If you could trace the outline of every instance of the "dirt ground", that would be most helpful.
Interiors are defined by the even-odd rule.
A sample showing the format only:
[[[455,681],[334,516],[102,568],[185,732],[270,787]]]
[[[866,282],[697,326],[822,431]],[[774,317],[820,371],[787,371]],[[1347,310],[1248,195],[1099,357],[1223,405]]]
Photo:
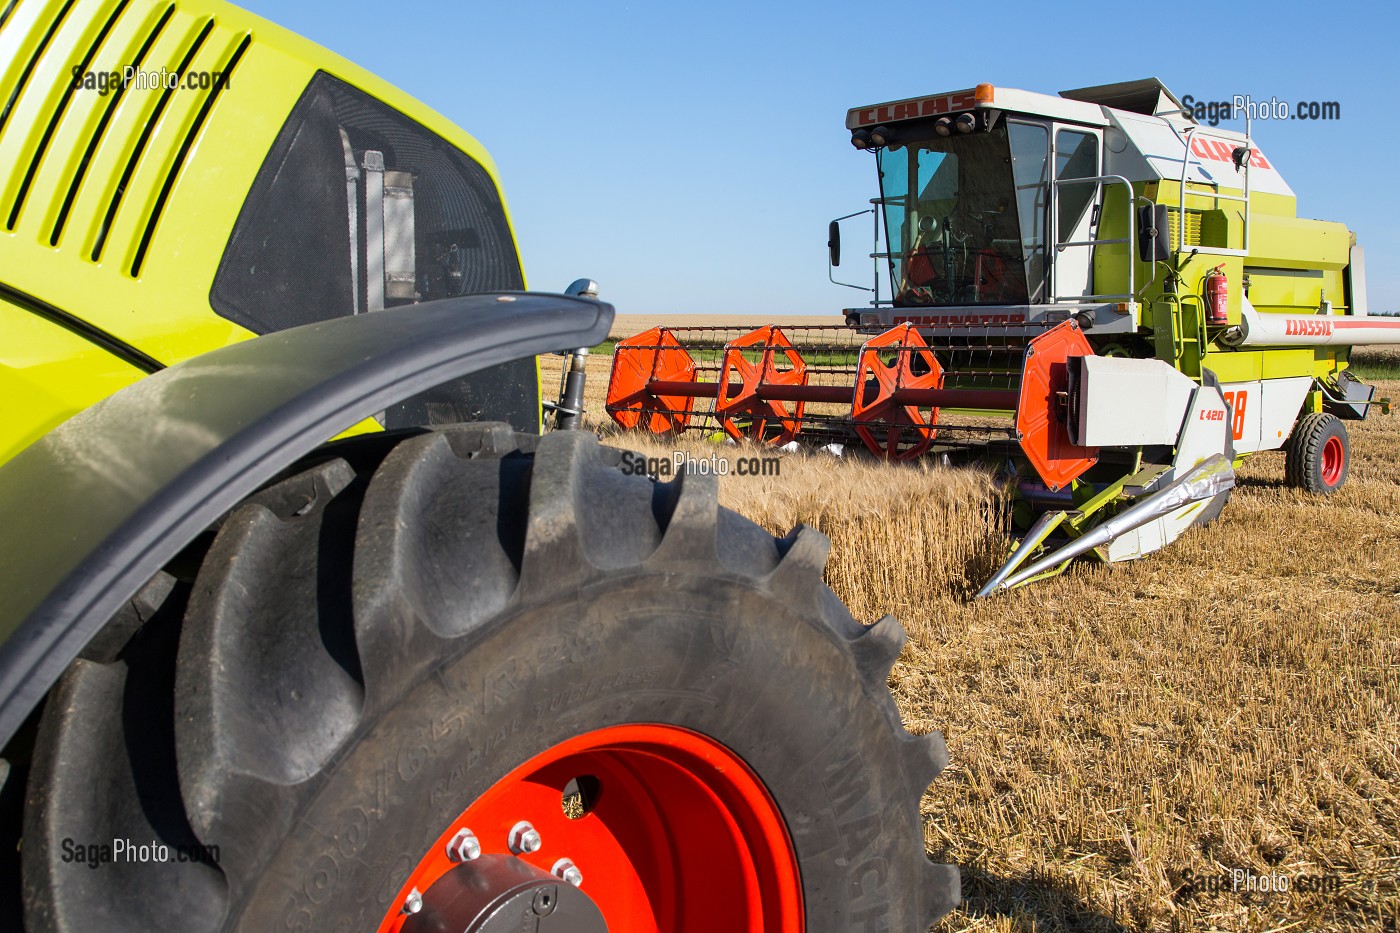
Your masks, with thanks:
[[[1003,497],[987,473],[932,465],[891,466],[821,454],[780,454],[780,476],[725,478],[722,501],[778,534],[804,522],[833,539],[827,582],[866,623],[893,612],[910,636],[889,681],[909,730],[943,730],[952,763],[922,800],[928,854],[962,867],[964,903],[937,931],[1128,930],[1396,930],[1400,923],[1400,418],[1400,414],[1351,423],[1352,473],[1341,491],[1325,499],[1284,487],[1282,453],[1249,458],[1223,516],[1146,559],[1123,565],[1079,564],[1062,577],[986,601],[968,601],[1006,552]],[[617,434],[602,411],[610,358],[598,353],[590,362],[589,422],[614,444],[661,456],[679,448],[733,457],[774,452],[724,448],[696,437],[682,442]],[[1400,381],[1381,381],[1379,393],[1400,399]],[[1391,348],[1369,361],[1382,367],[1400,361]]]

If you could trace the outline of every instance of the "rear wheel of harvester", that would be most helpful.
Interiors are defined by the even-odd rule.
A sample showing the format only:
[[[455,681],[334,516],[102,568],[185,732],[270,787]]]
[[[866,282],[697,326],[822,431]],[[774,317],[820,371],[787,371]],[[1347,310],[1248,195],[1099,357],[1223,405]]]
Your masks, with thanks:
[[[194,574],[160,574],[107,635],[68,670],[47,702],[29,783],[23,852],[25,923],[30,930],[400,931],[456,922],[458,930],[487,933],[512,910],[544,931],[763,931],[923,930],[958,900],[957,870],[926,861],[917,802],[946,759],[940,737],[915,738],[903,730],[885,682],[904,635],[892,618],[863,628],[821,582],[826,539],[804,528],[780,541],[717,505],[713,477],[686,476],[666,485],[624,475],[590,434],[521,438],[502,426],[471,426],[410,436],[379,457],[331,458],[270,486],[227,515]],[[103,852],[116,839],[147,851]]]
[[[1299,420],[1285,446],[1285,477],[1288,484],[1314,493],[1329,494],[1342,486],[1349,472],[1349,442],[1344,423],[1331,413],[1308,413]]]

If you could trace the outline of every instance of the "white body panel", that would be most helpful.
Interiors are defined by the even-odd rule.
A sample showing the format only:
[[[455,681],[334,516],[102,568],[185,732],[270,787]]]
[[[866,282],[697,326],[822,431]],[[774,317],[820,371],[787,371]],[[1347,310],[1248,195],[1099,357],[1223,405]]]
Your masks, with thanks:
[[[1226,419],[1227,429],[1231,434],[1235,451],[1241,453],[1258,450],[1261,436],[1262,381],[1222,384],[1220,390],[1228,410]]]
[[[1195,121],[1175,123],[1169,119],[1116,110],[1105,110],[1115,125],[1108,133],[1108,171],[1124,175],[1131,180],[1161,180],[1179,182],[1186,153],[1185,132]],[[1235,168],[1231,156],[1233,149],[1246,143],[1243,134],[1216,127],[1198,127],[1192,137],[1192,155],[1187,168],[1186,181],[1219,186],[1222,190],[1239,191],[1244,187],[1244,172]],[[1249,182],[1252,193],[1268,193],[1293,197],[1294,193],[1271,162],[1260,152],[1256,143],[1249,168]]]
[[[1313,382],[1313,378],[1304,376],[1221,385],[1221,392],[1230,411],[1229,424],[1236,453],[1246,453],[1280,448],[1290,434]]]
[[[1197,385],[1191,379],[1160,360],[1088,356],[1082,358],[1081,379],[1078,391],[1078,417],[1075,426],[1075,443],[1084,446],[1102,446],[1175,445],[1182,432],[1183,420]]]

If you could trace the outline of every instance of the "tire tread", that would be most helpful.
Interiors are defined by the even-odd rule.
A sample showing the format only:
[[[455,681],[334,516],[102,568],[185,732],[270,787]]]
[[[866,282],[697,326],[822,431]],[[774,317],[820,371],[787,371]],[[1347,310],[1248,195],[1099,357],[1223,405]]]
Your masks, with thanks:
[[[234,929],[264,874],[286,860],[275,855],[339,763],[398,700],[523,611],[572,599],[599,579],[716,580],[740,585],[794,611],[842,653],[883,722],[902,799],[881,802],[901,823],[897,849],[923,861],[905,869],[928,881],[900,910],[919,915],[922,930],[958,902],[958,872],[950,866],[930,866],[923,854],[918,801],[948,759],[941,735],[912,736],[904,729],[886,681],[906,637],[892,616],[861,626],[822,581],[830,541],[814,529],[800,527],[781,540],[718,505],[715,478],[685,474],[664,485],[614,469],[618,455],[583,432],[557,432],[538,439],[515,434],[501,424],[438,429],[401,440],[366,474],[335,458],[283,478],[239,506],[223,521],[194,584],[179,642],[168,758],[178,762],[178,804],[193,836],[219,845],[227,915],[207,929]],[[68,899],[65,915],[51,922],[53,851],[25,849],[27,908],[45,930],[118,929],[111,900]],[[158,879],[126,899],[130,930],[149,922],[149,904],[175,903],[179,890]],[[41,743],[52,751],[73,743],[80,726],[56,714],[46,717]],[[84,777],[49,768],[58,800],[90,792]],[[61,813],[39,804],[35,831],[52,835],[65,824]],[[130,797],[108,796],[94,806],[130,812]],[[62,690],[75,690],[89,661],[67,673]],[[131,694],[124,680],[104,693]]]

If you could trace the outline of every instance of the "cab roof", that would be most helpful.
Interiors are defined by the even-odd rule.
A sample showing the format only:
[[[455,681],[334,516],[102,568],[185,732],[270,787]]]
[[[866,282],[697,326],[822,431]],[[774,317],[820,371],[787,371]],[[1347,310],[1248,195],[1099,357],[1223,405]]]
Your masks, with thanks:
[[[947,92],[854,108],[848,112],[846,127],[852,129],[980,109],[1001,110],[1034,115],[1092,126],[1108,126],[1111,121],[1105,109],[1158,117],[1185,124],[1196,123],[1182,103],[1158,78],[1149,78],[1062,91],[1058,96],[983,83],[966,90]]]

